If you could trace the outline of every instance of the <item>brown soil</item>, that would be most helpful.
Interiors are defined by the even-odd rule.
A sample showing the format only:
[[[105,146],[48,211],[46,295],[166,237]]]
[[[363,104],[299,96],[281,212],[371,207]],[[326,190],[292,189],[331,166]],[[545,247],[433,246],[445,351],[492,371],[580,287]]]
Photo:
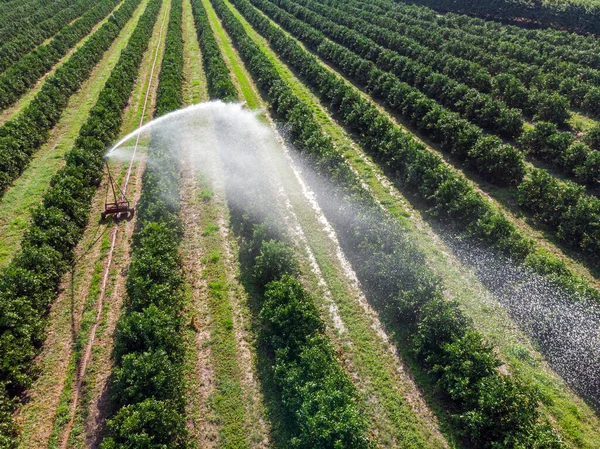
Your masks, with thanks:
[[[99,445],[104,422],[106,417],[108,381],[113,365],[110,356],[113,345],[113,337],[117,322],[120,315],[123,299],[125,295],[125,284],[127,271],[130,261],[130,253],[131,237],[135,227],[136,219],[126,222],[119,230],[112,267],[112,271],[116,272],[116,279],[110,281],[114,284],[110,296],[106,298],[108,303],[104,328],[95,340],[91,363],[94,367],[95,378],[91,395],[92,399],[88,409],[88,414],[86,422],[85,435],[87,442],[86,447],[95,448]],[[130,194],[134,204],[138,201],[141,194],[141,179],[145,166],[145,160],[141,158],[130,179],[131,187]],[[99,348],[98,357],[94,358],[95,352]],[[101,321],[98,316],[95,325]]]
[[[211,417],[210,397],[215,390],[215,383],[210,346],[210,334],[211,320],[206,300],[207,292],[207,282],[202,276],[204,269],[203,259],[204,253],[202,246],[202,229],[196,224],[200,219],[202,211],[198,204],[197,195],[199,191],[195,167],[192,158],[187,157],[182,162],[181,185],[180,193],[181,203],[181,218],[184,226],[183,247],[182,252],[185,276],[191,289],[191,310],[196,330],[194,338],[195,348],[195,357],[194,361],[195,377],[188,386],[189,394],[193,399],[195,410],[190,410],[188,425],[192,439],[202,448],[211,448],[216,447],[218,435],[218,428],[216,423]]]

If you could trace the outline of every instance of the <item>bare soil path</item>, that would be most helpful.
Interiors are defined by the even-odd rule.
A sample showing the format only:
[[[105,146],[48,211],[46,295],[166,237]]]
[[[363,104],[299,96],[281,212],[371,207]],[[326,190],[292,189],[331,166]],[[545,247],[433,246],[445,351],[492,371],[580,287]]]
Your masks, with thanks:
[[[182,139],[181,219],[184,224],[182,247],[185,274],[190,288],[190,314],[194,331],[189,337],[190,345],[189,363],[190,381],[188,388],[191,393],[188,405],[189,426],[195,444],[201,447],[268,447],[269,434],[254,366],[253,337],[249,328],[245,292],[238,280],[237,253],[234,240],[229,234],[227,208],[218,158],[216,137],[212,129],[212,118],[205,117],[197,130],[191,129]],[[184,38],[186,82],[184,88],[186,102],[208,100],[204,72],[196,70],[202,65],[198,45],[187,45],[186,40],[196,39],[193,26],[184,28],[188,37]],[[188,2],[184,2],[184,23],[191,11]],[[223,394],[224,385],[228,394]]]

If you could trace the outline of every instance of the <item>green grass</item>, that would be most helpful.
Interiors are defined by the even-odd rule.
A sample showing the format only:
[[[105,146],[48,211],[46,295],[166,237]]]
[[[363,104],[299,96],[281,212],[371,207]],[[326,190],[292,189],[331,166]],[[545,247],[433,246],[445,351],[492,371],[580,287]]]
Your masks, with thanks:
[[[198,42],[197,40],[190,0],[183,0],[183,20],[184,70],[185,79],[184,84],[184,102],[188,105],[195,104],[208,99],[207,85],[205,75],[202,66],[202,60]]]
[[[232,449],[250,447],[247,436],[244,394],[240,383],[241,375],[233,323],[233,312],[231,302],[231,287],[227,280],[226,260],[222,254],[223,241],[219,232],[219,226],[215,220],[216,215],[215,204],[202,198],[195,198],[202,212],[195,225],[203,229],[201,244],[205,254],[202,277],[207,283],[207,302],[210,318],[210,338],[209,342],[214,371],[215,389],[209,400],[210,406],[213,410],[218,428],[218,447]],[[201,191],[208,192],[206,184]]]
[[[189,0],[183,0],[183,6],[184,76],[183,95],[185,106],[209,100],[206,79],[202,65],[202,60],[193,19],[191,4]],[[195,366],[197,351],[194,324],[198,318],[196,313],[193,309],[193,296],[191,284],[186,281],[185,290],[186,304],[185,308],[190,324],[185,331],[186,346],[185,371],[188,380],[186,390],[188,397],[186,403],[186,410],[189,426],[193,429],[197,429],[199,422],[213,418],[205,416],[200,416],[200,397],[195,394],[198,381]],[[214,195],[210,189],[202,189],[198,196],[198,200],[207,201]],[[198,442],[193,441],[191,448],[198,449]]]
[[[196,422],[202,419],[214,421],[218,430],[218,448],[241,448],[250,447],[248,436],[251,432],[248,426],[249,419],[246,415],[244,392],[241,385],[241,369],[239,363],[233,321],[233,312],[230,300],[231,287],[227,281],[227,272],[226,261],[222,254],[224,244],[215,217],[217,216],[214,192],[201,176],[199,188],[193,200],[202,212],[193,225],[203,229],[200,245],[205,255],[202,259],[204,267],[202,274],[207,286],[206,298],[210,320],[210,338],[209,343],[215,382],[215,389],[208,401],[213,414],[209,417],[194,416],[198,407],[191,403],[188,407],[192,421]],[[202,65],[191,14],[190,2],[185,0],[184,5],[184,29],[184,51],[187,51],[185,71],[188,75],[184,87],[185,98],[188,103],[208,100],[208,95],[205,76],[201,69]],[[213,10],[205,4],[211,24],[228,62],[239,74],[244,70],[235,59],[235,54]],[[187,369],[190,376],[195,376],[194,367],[194,354],[188,354]],[[188,347],[195,347],[193,335],[188,335]],[[251,93],[252,87],[247,83],[242,87]]]
[[[584,132],[586,131],[598,123],[598,121],[586,115],[580,111],[576,110],[571,110],[571,116],[567,122],[568,125],[575,131],[580,131]]]
[[[212,5],[209,0],[202,0],[210,21],[212,29],[219,44],[226,63],[234,75],[234,82],[241,93],[243,99],[247,104],[250,109],[258,109],[261,105],[261,101],[252,84],[251,79],[242,62],[234,48],[231,40],[223,28]]]

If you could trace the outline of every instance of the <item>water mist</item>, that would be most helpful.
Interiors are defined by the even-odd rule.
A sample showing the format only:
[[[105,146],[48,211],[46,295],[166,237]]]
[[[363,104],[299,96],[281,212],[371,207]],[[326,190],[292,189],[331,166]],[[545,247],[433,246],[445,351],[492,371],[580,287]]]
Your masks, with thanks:
[[[460,261],[473,269],[480,280],[506,310],[515,322],[535,343],[555,371],[561,375],[569,385],[596,404],[600,404],[600,307],[582,298],[573,298],[539,276],[516,266],[507,260],[466,240],[441,232],[442,238]],[[262,153],[262,158],[267,158],[275,151],[281,151],[277,133],[270,127],[259,122],[257,113],[246,110],[239,104],[227,104],[220,102],[208,102],[191,106],[168,114],[150,122],[122,139],[107,154],[108,158],[125,159],[130,152],[123,145],[138,134],[149,131],[167,141],[173,139],[179,143],[180,151],[187,151],[195,160],[203,175],[216,184],[223,185],[223,177],[227,178],[227,199],[230,206],[263,217],[270,217],[271,221],[283,225],[281,204],[272,192],[275,185],[270,180],[278,175],[276,165],[269,165],[272,172],[266,173],[256,154]],[[350,214],[361,209],[350,204],[334,204],[338,200],[329,182],[318,175],[302,162],[302,158],[291,150],[292,155],[303,176],[309,183],[324,211],[344,210]],[[335,221],[334,227],[342,245],[344,219]],[[221,170],[212,170],[209,159],[219,153]],[[152,161],[148,160],[148,168],[152,170]]]

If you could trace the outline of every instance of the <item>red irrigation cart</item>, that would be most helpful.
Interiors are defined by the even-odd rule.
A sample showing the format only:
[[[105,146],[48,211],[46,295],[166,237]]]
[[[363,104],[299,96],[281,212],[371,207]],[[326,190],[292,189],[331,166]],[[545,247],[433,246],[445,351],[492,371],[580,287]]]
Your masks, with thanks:
[[[107,160],[106,163],[110,185],[114,199],[114,202],[108,202],[108,185],[106,195],[104,211],[101,212],[101,219],[104,220],[110,215],[114,215],[116,219],[121,218],[122,213],[126,219],[134,215],[135,209],[130,206],[130,202],[126,197],[124,191],[120,191],[120,196],[117,198],[114,182],[108,164]]]

